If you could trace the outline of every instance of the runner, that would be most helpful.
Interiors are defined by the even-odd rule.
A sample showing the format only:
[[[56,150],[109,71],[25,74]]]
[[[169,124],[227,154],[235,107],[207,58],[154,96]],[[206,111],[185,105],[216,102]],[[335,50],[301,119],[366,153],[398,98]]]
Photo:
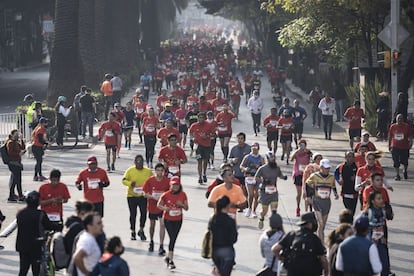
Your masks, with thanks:
[[[307,117],[307,113],[305,109],[301,106],[300,107],[300,103],[298,99],[295,99],[294,102],[294,108],[293,106],[294,112],[294,130],[293,128],[294,140],[296,145],[296,149],[298,149],[298,140],[302,139],[304,121]]]
[[[161,91],[161,95],[157,96],[156,100],[156,104],[158,112],[159,115],[162,111],[164,111],[165,106],[169,101],[169,97],[167,95],[167,91],[166,89],[162,89]]]
[[[144,138],[145,148],[145,160],[148,168],[153,168],[153,164],[152,164],[155,151],[156,140],[157,134],[157,128],[158,130],[160,128],[160,124],[158,119],[155,115],[155,114],[153,106],[149,105],[147,107],[148,116],[142,119],[142,125]]]
[[[114,108],[112,111],[115,115],[115,121],[117,121],[121,127],[124,125],[125,121],[125,113],[123,112],[121,104],[117,102],[117,103],[114,104]],[[121,147],[122,138],[122,134],[123,128],[120,128],[120,131],[118,135],[117,136],[117,147],[116,149],[117,157],[120,158],[120,155],[119,155]]]
[[[323,244],[325,240],[324,237],[324,231],[328,217],[331,206],[331,201],[330,197],[332,190],[336,201],[339,197],[336,189],[334,176],[329,173],[331,166],[329,159],[322,159],[320,162],[320,171],[312,174],[306,181],[307,184],[315,190],[312,203],[314,208],[315,215],[317,219],[318,223],[318,227],[317,234]]]
[[[132,108],[132,103],[127,101],[125,109],[123,110],[125,117],[125,118],[123,126],[123,130],[125,139],[125,148],[128,148],[128,150],[131,150],[131,145],[132,135],[134,124],[135,113],[133,109]]]
[[[255,175],[256,182],[260,183],[260,196],[259,200],[262,206],[262,211],[260,212],[260,216],[258,224],[258,229],[263,229],[264,222],[264,218],[266,215],[270,205],[271,212],[277,212],[278,202],[279,197],[277,187],[277,178],[287,180],[287,176],[284,176],[279,167],[277,166],[275,157],[274,152],[270,151],[266,153],[267,160],[267,164],[260,166]]]
[[[234,114],[231,112],[229,112],[229,107],[227,104],[223,104],[222,107],[223,110],[216,115],[215,120],[217,123],[217,133],[220,140],[221,148],[223,155],[223,162],[226,163],[227,161],[228,156],[229,152],[229,142],[232,135],[232,119],[234,118]]]
[[[143,190],[147,199],[147,203],[148,217],[150,220],[150,242],[148,250],[153,253],[154,249],[154,240],[153,240],[155,229],[155,225],[158,218],[160,222],[159,225],[160,226],[159,233],[160,243],[158,253],[159,256],[165,256],[165,251],[163,245],[165,234],[165,228],[164,221],[162,217],[162,210],[157,207],[157,203],[161,195],[165,192],[169,190],[169,179],[165,177],[165,168],[163,164],[157,163],[155,166],[155,175],[148,178],[144,183]]]
[[[171,110],[172,104],[169,102],[165,103],[165,109],[161,112],[159,116],[159,120],[162,126],[164,127],[167,120],[171,120],[173,123],[174,124],[176,119],[175,116],[174,112]]]
[[[209,158],[208,169],[215,170],[214,164],[215,156],[215,148],[217,140],[217,132],[216,134],[217,126],[217,122],[214,118],[214,114],[213,111],[208,111],[207,114],[207,121],[215,131],[214,132],[211,136],[210,158],[210,160]]]
[[[275,107],[271,108],[271,113],[264,119],[263,124],[267,131],[267,136],[266,138],[269,151],[273,151],[274,154],[276,154],[277,148],[277,144],[279,137],[279,131],[277,127],[280,118],[277,114],[277,110]],[[273,142],[273,146],[272,148],[272,144]]]
[[[214,111],[215,116],[222,111],[223,111],[223,106],[226,105],[227,105],[227,101],[224,97],[223,99],[221,92],[217,92],[216,94],[216,98],[212,101],[213,113]]]
[[[307,165],[309,164],[310,158],[312,154],[310,150],[306,148],[307,144],[306,140],[302,139],[299,142],[299,148],[293,154],[291,159],[294,163],[293,166],[292,175],[296,189],[296,201],[297,205],[296,212],[296,216],[300,218],[300,203],[302,195],[302,190],[303,174]]]
[[[175,176],[170,179],[170,189],[162,194],[158,202],[157,207],[163,211],[163,216],[165,227],[170,239],[168,249],[169,249],[168,254],[164,259],[169,269],[175,269],[176,267],[173,260],[173,253],[176,241],[177,238],[182,225],[183,217],[182,212],[183,210],[188,211],[189,207],[188,205],[187,196],[185,192],[183,192],[182,185],[179,177]]]
[[[100,127],[98,131],[98,138],[100,141],[103,137],[106,150],[106,155],[107,171],[114,171],[115,169],[116,154],[119,135],[121,130],[120,124],[115,120],[116,115],[113,111],[109,115],[109,120],[103,123]],[[112,165],[110,157],[112,151]]]
[[[178,123],[178,130],[180,135],[178,136],[179,138],[179,144],[184,150],[186,144],[188,129],[186,120],[186,116],[188,111],[185,107],[185,103],[183,102],[180,103],[180,107],[175,113],[175,117]]]
[[[143,140],[142,139],[142,130],[141,128],[142,116],[146,111],[147,102],[144,100],[144,96],[139,93],[141,93],[139,87],[137,90],[139,95],[138,97],[134,96],[134,100],[133,98],[134,104],[136,124],[137,129],[138,127],[138,132],[140,140],[140,144],[142,144]]]
[[[168,139],[169,135],[173,134],[178,138],[176,139],[181,139],[179,131],[177,128],[173,127],[173,123],[174,124],[172,119],[167,119],[165,122],[165,127],[161,128],[159,131],[157,136],[160,140],[161,145],[164,146],[168,145]]]
[[[303,173],[302,180],[302,190],[303,198],[305,202],[305,212],[309,212],[308,211],[312,212],[312,197],[314,193],[312,189],[312,188],[307,185],[306,181],[312,173],[319,172],[320,170],[320,165],[319,167],[320,162],[323,158],[321,154],[316,152],[312,155],[313,159],[313,163],[307,165]]]
[[[208,200],[208,198],[213,188],[223,183],[224,183],[224,181],[221,175],[221,174],[224,170],[228,169],[232,170],[233,168],[231,164],[229,163],[222,163],[220,166],[219,171],[219,175],[208,185],[207,190],[205,195]],[[234,176],[233,180],[234,184],[240,186],[241,186],[240,181],[236,178]]]
[[[46,128],[49,120],[45,117],[41,117],[39,120],[39,123],[33,131],[31,136],[33,141],[32,145],[32,149],[33,155],[36,160],[36,164],[35,164],[33,181],[43,181],[48,179],[42,175],[42,165],[44,152],[48,144]]]
[[[213,108],[211,104],[207,101],[205,96],[200,96],[199,106],[199,110],[200,112],[204,112],[206,113],[210,111],[213,111]]]
[[[197,122],[199,113],[198,104],[194,103],[193,104],[192,109],[187,113],[185,119],[186,117],[187,128],[190,129],[190,128],[193,124]],[[194,135],[191,134],[191,131],[190,133],[190,153],[190,157],[192,157],[194,152]]]
[[[131,234],[131,240],[136,240],[136,234],[139,236],[142,241],[146,240],[146,237],[144,233],[144,229],[146,220],[147,208],[147,199],[144,195],[143,187],[145,182],[153,175],[152,171],[149,169],[142,166],[144,161],[142,155],[136,155],[134,161],[135,165],[128,168],[125,172],[122,181],[123,185],[127,186],[127,201],[129,209],[129,218]],[[140,221],[139,230],[137,233],[135,232],[136,226],[136,222],[137,210],[138,206],[140,211]]]
[[[253,127],[255,135],[256,137],[258,132],[260,132],[261,113],[264,107],[264,103],[262,98],[259,96],[259,92],[258,90],[254,90],[253,92],[253,96],[248,100],[247,105],[247,106],[251,113],[253,123]]]
[[[354,140],[356,139],[357,142],[360,142],[361,136],[361,128],[362,130],[361,121],[364,117],[365,118],[364,110],[360,107],[360,102],[359,100],[355,100],[353,106],[349,107],[345,112],[343,116],[348,120],[348,124],[349,140],[351,150],[354,150]]]
[[[367,131],[362,131],[362,141],[359,142],[355,145],[354,152],[358,152],[361,145],[366,145],[368,149],[368,151],[375,151],[377,150],[375,145],[370,140],[369,142],[370,133]]]
[[[168,138],[168,144],[160,149],[158,157],[159,161],[162,162],[168,178],[175,176],[181,176],[181,165],[187,163],[187,157],[183,149],[177,146],[177,134],[169,134]]]
[[[94,206],[94,210],[99,213],[102,218],[104,215],[104,203],[103,188],[109,186],[110,182],[107,173],[102,168],[98,167],[97,160],[96,156],[90,156],[87,160],[88,167],[80,171],[75,182],[76,186],[80,191],[83,189],[84,200],[85,199],[91,202]]]
[[[245,213],[245,217],[250,217],[251,214],[253,218],[257,218],[256,209],[257,209],[259,193],[259,184],[254,177],[259,167],[265,164],[265,160],[259,153],[259,145],[257,142],[251,145],[251,153],[250,153],[244,157],[241,163],[240,168],[244,173],[245,179],[245,184],[247,189],[248,199],[248,208]]]
[[[236,118],[238,121],[239,109],[241,100],[241,96],[243,96],[243,92],[240,81],[239,81],[238,77],[235,77],[235,80],[231,82],[230,83],[230,93],[229,91],[230,96],[230,100],[232,109],[234,112]]]
[[[198,183],[202,184],[207,182],[207,178],[206,174],[207,166],[211,150],[210,151],[211,143],[211,136],[214,135],[215,131],[210,124],[205,121],[206,117],[205,113],[198,113],[198,122],[191,125],[190,129],[190,135],[193,135],[194,141],[197,145],[196,153],[196,157],[198,164],[198,170],[199,178]]]
[[[282,153],[281,158],[282,162],[284,159],[285,154],[286,156],[286,164],[288,165],[289,163],[290,153],[292,149],[291,145],[292,139],[292,132],[294,128],[294,121],[291,116],[291,114],[287,108],[283,110],[283,115],[278,122],[278,128],[281,129],[280,138],[280,142],[282,145]]]
[[[354,216],[358,199],[358,193],[355,189],[355,178],[357,170],[357,167],[355,163],[354,153],[351,151],[345,152],[345,162],[340,163],[336,168],[334,173],[336,182],[341,186],[342,186],[341,195],[343,199],[343,203],[345,208],[349,209]]]

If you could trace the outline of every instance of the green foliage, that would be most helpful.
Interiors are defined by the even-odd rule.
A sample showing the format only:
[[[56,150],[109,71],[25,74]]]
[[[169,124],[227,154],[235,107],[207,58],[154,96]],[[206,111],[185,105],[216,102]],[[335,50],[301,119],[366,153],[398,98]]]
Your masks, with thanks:
[[[373,134],[376,133],[377,114],[376,109],[376,105],[378,101],[380,92],[384,91],[384,87],[376,80],[372,85],[368,84],[361,91],[359,85],[354,85],[346,87],[347,94],[348,96],[347,100],[349,107],[353,103],[355,99],[360,99],[360,91],[363,96],[365,104],[365,113],[364,128]]]

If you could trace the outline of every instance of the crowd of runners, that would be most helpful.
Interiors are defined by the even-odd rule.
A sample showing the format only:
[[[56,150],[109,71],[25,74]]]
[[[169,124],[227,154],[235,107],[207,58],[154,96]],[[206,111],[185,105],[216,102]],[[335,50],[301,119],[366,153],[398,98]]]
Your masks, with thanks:
[[[99,167],[95,156],[85,157],[88,166],[80,172],[76,180],[77,189],[83,190],[84,199],[91,203],[99,219],[94,215],[82,224],[91,234],[74,243],[73,256],[79,275],[87,275],[100,260],[103,248],[99,226],[104,215],[104,189],[111,184],[107,173],[115,170],[116,159],[123,155],[135,156],[134,162],[124,173],[122,184],[126,186],[131,240],[146,240],[149,234],[149,251],[153,252],[158,235],[158,255],[163,256],[168,269],[174,269],[174,247],[184,219],[182,213],[190,208],[180,177],[189,157],[197,160],[198,184],[207,187],[207,205],[215,209],[215,216],[209,223],[219,238],[213,239],[213,259],[217,275],[230,275],[234,262],[233,244],[237,241],[237,232],[230,237],[216,233],[238,224],[237,213],[242,211],[244,216],[257,220],[257,229],[264,229],[266,215],[271,218],[270,224],[281,239],[280,222],[276,217],[279,199],[277,179],[288,180],[294,184],[296,217],[300,217],[302,226],[311,221],[316,224],[315,230],[321,244],[325,244],[325,227],[331,207],[331,198],[340,199],[352,218],[357,212],[358,201],[369,222],[369,239],[377,246],[383,275],[390,274],[387,240],[388,234],[386,221],[391,218],[389,190],[393,190],[379,162],[383,153],[378,151],[368,132],[362,129],[364,114],[358,101],[338,115],[334,98],[317,87],[308,96],[312,106],[312,125],[319,129],[323,117],[323,137],[331,141],[333,116],[339,120],[348,119],[350,150],[343,150],[344,161],[337,166],[312,148],[303,137],[304,122],[309,115],[298,99],[288,99],[285,92],[286,72],[262,55],[260,48],[253,44],[240,47],[237,51],[233,51],[233,42],[199,36],[197,40],[185,39],[162,46],[158,61],[150,71],[144,73],[134,96],[122,108],[119,97],[114,101],[111,81],[114,76],[107,74],[101,88],[105,96],[107,111],[105,121],[99,126],[98,137],[106,146],[106,170]],[[407,179],[408,154],[412,144],[412,131],[400,113],[389,129],[389,145],[396,173],[395,180],[401,180],[399,168],[403,164],[403,178]],[[71,197],[64,183],[60,183],[60,171],[53,170],[47,183],[39,189],[39,207],[46,212],[50,220],[63,223],[62,205]],[[23,200],[21,181],[21,156],[25,147],[17,130],[11,133],[7,147],[10,158],[9,167],[12,174],[9,202]],[[239,119],[239,107],[245,104],[251,113],[252,131],[233,133],[232,122]],[[46,118],[41,118],[34,132],[34,146],[44,147]],[[266,144],[246,143],[246,132],[257,136],[261,131],[266,133]],[[321,261],[320,268],[331,272],[336,269],[346,271],[347,267]],[[134,141],[145,144],[145,154],[134,154],[131,147]],[[21,271],[27,271],[27,259],[38,255],[24,256],[21,250]],[[274,100],[271,110],[264,110],[263,95]],[[266,257],[266,265],[276,272],[278,263]],[[165,229],[169,237],[168,251],[164,249]],[[269,82],[272,91],[265,91],[262,87],[265,81]],[[228,213],[231,223],[219,216],[220,212]],[[214,156],[218,140],[222,156]],[[237,144],[230,148],[229,143],[232,137],[237,137]],[[46,179],[36,167],[35,178]],[[215,175],[219,176],[209,183],[207,174]],[[149,233],[145,232],[147,216],[150,221]],[[155,103],[149,103],[152,92],[156,97]],[[273,252],[283,261],[284,256],[279,256],[277,247]],[[85,136],[87,124],[85,120],[82,135]],[[309,220],[309,212],[314,212],[314,220]],[[159,233],[155,234],[155,227],[159,221]],[[81,97],[80,103],[92,104]],[[289,175],[282,173],[282,169],[291,171]],[[18,196],[13,195],[17,186]],[[140,217],[137,225],[138,208]],[[80,116],[88,121],[88,116]]]

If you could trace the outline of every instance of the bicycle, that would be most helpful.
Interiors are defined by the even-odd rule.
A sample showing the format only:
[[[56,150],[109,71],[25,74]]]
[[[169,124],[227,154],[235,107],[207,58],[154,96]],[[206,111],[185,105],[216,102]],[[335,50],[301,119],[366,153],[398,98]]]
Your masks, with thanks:
[[[51,243],[52,238],[55,232],[55,231],[51,230],[53,231],[45,231],[45,236],[39,237],[38,240],[42,242],[42,246],[40,264],[40,271],[39,276],[55,276],[55,268],[50,249]]]

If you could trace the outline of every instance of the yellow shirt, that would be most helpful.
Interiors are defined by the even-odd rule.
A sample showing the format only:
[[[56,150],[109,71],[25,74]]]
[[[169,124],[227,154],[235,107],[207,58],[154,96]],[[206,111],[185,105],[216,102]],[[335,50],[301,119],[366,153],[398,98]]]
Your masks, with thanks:
[[[127,197],[139,197],[144,195],[143,190],[142,192],[142,187],[147,179],[153,175],[152,170],[149,169],[144,167],[143,169],[139,170],[134,166],[132,166],[126,170],[123,177],[122,182],[122,184],[128,187],[127,190]],[[131,185],[132,182],[135,182],[135,186],[133,188]]]
[[[336,192],[335,179],[333,175],[329,175],[325,177],[324,177],[318,172],[311,174],[309,178],[306,181],[307,185],[315,189],[315,196],[322,199],[326,199],[330,198],[331,189],[334,189],[335,194]]]

